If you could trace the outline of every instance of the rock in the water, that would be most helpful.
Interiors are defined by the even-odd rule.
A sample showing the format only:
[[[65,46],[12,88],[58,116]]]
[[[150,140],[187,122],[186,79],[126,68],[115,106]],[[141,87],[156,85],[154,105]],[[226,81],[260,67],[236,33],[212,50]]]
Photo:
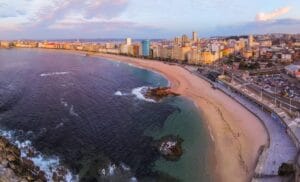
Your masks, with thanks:
[[[7,155],[6,157],[9,162],[13,162],[17,160],[17,157],[15,155],[11,154]]]
[[[145,95],[145,97],[150,98],[156,100],[160,100],[165,97],[172,96],[179,96],[179,94],[172,92],[170,88],[168,87],[157,87],[159,88],[148,89]]]
[[[5,148],[8,143],[9,143],[8,140],[3,137],[0,137],[0,147],[1,149]]]
[[[12,154],[16,156],[20,156],[21,154],[21,152],[19,148],[13,145],[8,145],[6,148],[6,150],[7,152]]]
[[[38,156],[37,155],[37,153],[31,148],[29,148],[27,152],[27,157],[31,157],[30,158]]]
[[[32,171],[34,171],[36,168],[33,162],[33,161],[30,160],[26,158],[22,158],[23,163],[23,167]]]
[[[279,168],[278,173],[279,176],[287,176],[295,174],[295,170],[293,164],[283,163],[282,164]]]
[[[156,145],[159,152],[165,159],[170,160],[178,160],[181,156],[183,154],[183,150],[181,145],[183,141],[179,136],[167,135],[169,136],[162,137],[157,143],[157,145]]]

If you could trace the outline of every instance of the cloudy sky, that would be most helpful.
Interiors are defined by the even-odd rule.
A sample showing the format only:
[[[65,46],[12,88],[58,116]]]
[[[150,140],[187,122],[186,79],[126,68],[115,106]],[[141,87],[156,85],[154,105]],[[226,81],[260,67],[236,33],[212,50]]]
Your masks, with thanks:
[[[150,0],[45,0],[0,0],[0,39],[45,39],[68,38],[122,38],[126,37],[139,38],[170,38],[177,35],[188,34],[192,31],[197,31],[203,37],[219,35],[226,35],[282,32],[287,33],[300,33],[300,0]]]

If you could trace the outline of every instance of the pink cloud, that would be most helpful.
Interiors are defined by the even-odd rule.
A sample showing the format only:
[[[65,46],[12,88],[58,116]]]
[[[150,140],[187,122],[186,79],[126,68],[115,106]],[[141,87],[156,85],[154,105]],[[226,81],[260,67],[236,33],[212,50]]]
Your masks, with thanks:
[[[291,9],[290,7],[284,7],[277,9],[271,12],[266,13],[262,12],[258,13],[256,16],[256,21],[266,21],[271,20],[283,15],[288,13]]]

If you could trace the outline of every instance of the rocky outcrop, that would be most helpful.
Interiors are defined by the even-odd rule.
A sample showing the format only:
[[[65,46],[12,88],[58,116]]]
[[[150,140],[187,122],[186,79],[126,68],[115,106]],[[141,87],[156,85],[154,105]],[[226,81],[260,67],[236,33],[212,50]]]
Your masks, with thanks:
[[[9,179],[9,181],[37,181],[41,182],[46,181],[45,173],[38,168],[40,167],[35,166],[33,162],[29,159],[22,157],[21,156],[21,152],[19,148],[12,144],[5,138],[0,136],[0,170],[1,176],[0,181],[6,181],[6,179]]]
[[[168,136],[163,137],[159,140],[156,142],[156,146],[159,152],[165,159],[174,161],[179,160],[179,159],[183,153],[183,150],[181,145],[183,141],[179,136],[168,135]]]
[[[282,164],[279,168],[278,173],[279,176],[287,176],[294,175],[295,173],[295,169],[293,164],[283,163]]]
[[[67,181],[65,179],[65,178],[68,172],[67,169],[62,166],[58,167],[55,171],[56,172],[53,172],[52,176],[52,180],[55,182]]]
[[[156,100],[161,100],[163,98],[170,96],[178,96],[180,95],[171,91],[170,87],[159,87],[157,88],[148,89],[145,95],[145,97],[150,98]]]

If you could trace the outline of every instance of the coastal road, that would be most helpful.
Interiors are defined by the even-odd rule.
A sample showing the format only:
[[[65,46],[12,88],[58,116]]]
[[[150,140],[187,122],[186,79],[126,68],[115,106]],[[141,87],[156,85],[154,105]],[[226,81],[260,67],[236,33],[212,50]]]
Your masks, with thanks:
[[[244,86],[244,88],[245,88],[257,95],[261,95],[263,99],[267,99],[269,101],[273,101],[275,105],[275,99],[276,101],[276,105],[284,108],[288,110],[290,110],[290,109],[295,112],[300,112],[300,103],[294,100],[283,97],[270,93],[266,91],[260,87],[252,83],[245,82],[245,81],[241,79],[234,76],[232,77],[234,81]]]

